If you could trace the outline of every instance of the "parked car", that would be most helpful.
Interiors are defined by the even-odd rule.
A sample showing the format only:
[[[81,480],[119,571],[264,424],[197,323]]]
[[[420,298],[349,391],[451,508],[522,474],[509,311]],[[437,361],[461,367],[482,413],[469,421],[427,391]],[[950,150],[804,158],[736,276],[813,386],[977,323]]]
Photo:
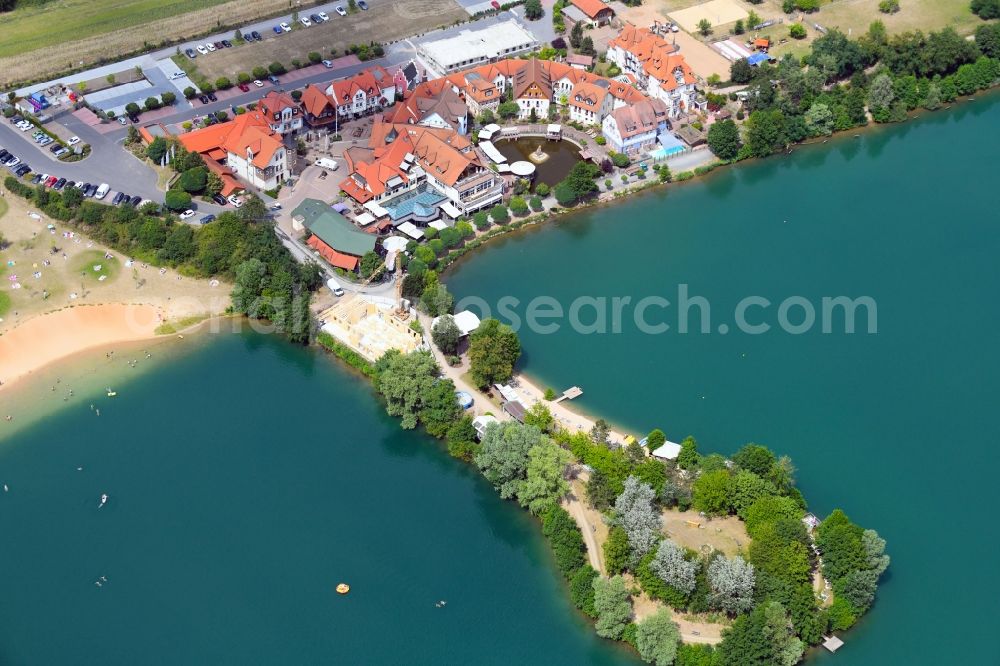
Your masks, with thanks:
[[[270,82],[276,85],[277,85],[281,82],[280,81],[277,76],[276,76],[272,74],[267,77]]]
[[[189,219],[195,215],[195,210],[188,209],[181,213],[180,212],[179,219],[184,220]]]
[[[197,53],[191,48],[186,48],[185,50],[185,54],[191,59],[195,59],[197,57]]]
[[[234,194],[228,198],[228,202],[234,206],[234,207],[239,208],[243,205],[243,200]]]
[[[217,98],[213,91],[206,94],[210,101],[215,102],[217,101]]]
[[[112,205],[119,205],[126,196],[123,192],[119,192],[112,198]]]
[[[124,125],[122,126],[127,125],[128,122],[126,118],[124,117],[119,117],[118,120],[119,124]]]
[[[322,63],[326,68],[332,68],[333,66],[333,62],[329,60],[323,60]]]
[[[196,48],[197,52],[203,55],[207,54],[209,52],[207,48],[202,45],[198,45],[194,48]]]
[[[220,40],[221,41],[214,42],[213,45],[217,50],[225,48],[225,47],[224,43]]]
[[[272,28],[274,32],[274,33],[279,35],[283,33],[284,32],[283,27],[279,25],[280,26],[275,26]]]
[[[222,44],[224,48],[230,48],[234,45],[228,40],[222,40],[221,43]]]
[[[20,115],[15,115],[10,119],[12,123],[16,125],[24,121],[24,118]]]
[[[13,157],[6,162],[5,166],[12,170],[16,167],[22,162],[18,157]]]
[[[210,101],[207,95],[203,95],[199,97],[199,101],[204,105],[204,104],[208,104],[211,102]]]
[[[239,89],[244,92],[249,92],[250,89],[248,84],[244,83],[241,83],[237,85]]]
[[[345,10],[342,5],[337,5],[334,9],[335,12],[339,15],[343,17],[343,16],[347,16],[347,12]]]
[[[313,24],[312,23],[307,17],[300,17],[299,22],[305,27],[309,27]]]
[[[258,80],[254,80],[253,82],[256,87],[260,88],[264,86],[264,84],[262,81]]]
[[[71,180],[65,184],[64,189],[70,189],[75,188],[76,184],[76,182]]]
[[[329,15],[324,12],[320,12],[319,11],[318,16],[321,21],[325,22],[329,20]]]
[[[312,23],[317,24],[322,23],[322,21],[321,17],[317,14],[311,14],[310,17],[309,17]]]
[[[83,193],[85,193],[88,188],[90,187],[90,183],[79,183],[75,186]]]
[[[360,9],[364,10],[368,10],[369,7],[365,0],[358,0],[357,5]]]
[[[36,185],[42,182],[43,177],[43,174],[36,174],[31,181],[31,185],[32,184]]]
[[[137,196],[133,196],[129,201],[128,204],[134,207],[138,207],[142,201],[141,197]]]
[[[261,33],[255,30],[251,32],[251,34],[252,38],[257,41],[262,41],[262,38]]]
[[[84,189],[83,193],[85,197],[93,197],[97,190],[97,185],[91,184],[88,183]]]
[[[209,52],[213,52],[216,50],[216,46],[212,43],[205,43],[204,48]]]
[[[44,183],[47,188],[52,188],[58,180],[58,177],[53,175],[48,178]]]
[[[50,137],[46,136],[41,140],[39,141],[39,145],[43,147],[45,147],[53,143],[54,141],[55,140]]]
[[[26,164],[23,164],[14,171],[15,175],[19,177],[23,177],[27,174],[31,172],[30,166]]]
[[[68,145],[73,146],[80,142],[80,138],[77,136],[72,136],[67,142]]]
[[[57,150],[61,148],[60,144],[55,144],[48,149],[54,154],[58,151]]]
[[[65,185],[68,179],[64,178],[59,178],[56,182],[53,187],[53,189],[58,190],[62,190]]]
[[[204,216],[199,220],[201,224],[206,224],[216,219],[214,214],[209,214]]]
[[[106,183],[102,183],[98,188],[95,194],[95,198],[102,199],[106,196],[110,189],[110,186]]]
[[[53,151],[54,157],[60,157],[70,151],[64,147],[57,145],[53,147],[57,149]]]
[[[280,22],[280,28],[285,32],[289,32],[292,30],[291,26],[287,23],[286,22],[282,22],[281,24]]]
[[[220,194],[216,194],[211,197],[213,201],[220,206],[224,206],[228,203],[225,197]]]

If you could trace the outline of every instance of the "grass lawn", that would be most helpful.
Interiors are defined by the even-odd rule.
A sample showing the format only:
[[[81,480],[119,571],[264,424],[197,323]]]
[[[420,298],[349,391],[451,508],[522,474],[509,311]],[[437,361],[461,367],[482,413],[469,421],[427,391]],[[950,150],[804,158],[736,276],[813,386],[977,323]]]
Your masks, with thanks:
[[[94,284],[102,282],[101,278],[105,278],[103,282],[108,282],[114,279],[120,273],[121,263],[117,258],[111,259],[105,259],[103,251],[91,250],[80,254],[74,258],[69,268],[71,274],[80,274],[84,279],[84,284]]]
[[[165,322],[155,329],[156,335],[170,335],[186,329],[207,319],[210,315],[206,314],[188,316],[178,320]]]
[[[61,0],[37,5],[26,5],[0,16],[0,31],[5,36],[0,42],[0,57],[8,56],[74,40],[84,35],[92,36],[135,26],[220,4],[225,0],[99,0]],[[149,35],[149,41],[158,41],[161,35]]]

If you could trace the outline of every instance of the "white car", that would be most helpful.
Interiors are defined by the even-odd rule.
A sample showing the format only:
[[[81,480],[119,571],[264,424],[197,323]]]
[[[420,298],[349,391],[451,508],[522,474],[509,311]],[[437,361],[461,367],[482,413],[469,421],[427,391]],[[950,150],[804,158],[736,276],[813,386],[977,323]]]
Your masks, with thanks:
[[[190,209],[183,211],[179,216],[181,220],[185,220],[190,218],[194,216],[195,215],[195,211],[194,211]]]
[[[182,71],[175,71],[175,72],[171,74],[169,78],[172,80],[174,80],[182,78],[187,75]]]
[[[325,22],[329,20],[329,15],[324,12],[319,12],[318,15],[319,16],[321,20]]]
[[[333,68],[333,62],[329,60],[323,60],[322,63],[326,68]]]
[[[306,17],[300,17],[299,22],[305,27],[310,27],[312,24],[310,20]]]
[[[253,82],[255,86],[259,88],[264,86],[264,84],[262,81],[258,80],[254,80]]]
[[[243,200],[235,195],[231,195],[228,199],[229,203],[233,205],[236,208],[240,208],[243,204]]]
[[[72,146],[77,144],[81,141],[79,137],[77,136],[72,136],[67,142],[68,145]]]
[[[118,121],[121,125],[127,125],[127,121],[125,117],[120,117],[119,116]]]
[[[209,52],[213,52],[217,50],[213,43],[208,43],[204,46]]]
[[[347,13],[341,5],[337,5],[334,9],[336,13],[343,17],[343,16],[347,16]]]
[[[204,46],[203,45],[199,45],[195,47],[197,48],[196,49],[200,54],[204,55],[208,53],[208,49]]]
[[[290,32],[292,29],[290,25],[287,23],[283,22],[279,24],[279,26],[284,32]]]
[[[28,121],[25,120],[18,124],[18,126],[23,133],[34,127],[34,125]]]

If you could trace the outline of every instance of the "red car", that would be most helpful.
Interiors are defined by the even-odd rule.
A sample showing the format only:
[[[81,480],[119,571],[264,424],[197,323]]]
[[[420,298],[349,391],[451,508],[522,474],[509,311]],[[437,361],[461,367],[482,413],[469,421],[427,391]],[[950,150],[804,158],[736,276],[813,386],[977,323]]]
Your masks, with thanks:
[[[46,180],[45,185],[46,187],[50,188],[57,182],[59,178],[56,176],[51,176]]]
[[[240,83],[238,86],[241,91],[245,92],[249,92],[249,85],[245,83]]]
[[[491,4],[496,10],[500,10],[501,8],[501,4],[496,0],[491,0]]]

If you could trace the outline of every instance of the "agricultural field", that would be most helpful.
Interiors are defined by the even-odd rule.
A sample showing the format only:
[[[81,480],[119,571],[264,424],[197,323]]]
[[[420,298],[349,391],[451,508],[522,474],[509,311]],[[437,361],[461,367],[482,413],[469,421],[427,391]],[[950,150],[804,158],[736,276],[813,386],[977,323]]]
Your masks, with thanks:
[[[0,87],[6,87],[14,82],[40,79],[57,72],[114,59],[145,48],[150,49],[164,41],[190,38],[207,32],[220,25],[239,25],[288,10],[288,0],[99,0],[54,0],[50,2],[27,5],[0,15]]]
[[[196,60],[186,63],[185,69],[195,65],[198,73],[211,81],[223,76],[235,81],[238,73],[248,72],[255,66],[265,66],[277,60],[290,70],[292,58],[307,64],[307,54],[312,51],[319,52],[325,58],[343,56],[347,47],[353,44],[367,44],[373,41],[385,43],[453,24],[457,20],[465,20],[469,15],[453,0],[397,0],[393,2],[372,3],[369,10],[356,12],[342,18],[332,13],[330,21],[307,28],[296,24],[292,32],[278,35],[269,30],[262,33],[264,40],[199,56]],[[308,9],[300,10],[300,15],[308,15]],[[188,60],[184,56],[174,60]]]
[[[809,14],[794,13],[790,15],[782,12],[782,0],[765,0],[760,4],[753,4],[744,0],[730,0],[730,2],[748,12],[753,11],[764,19],[783,19],[783,23],[764,30],[760,36],[766,36],[777,42],[786,38],[785,43],[772,49],[772,53],[779,56],[787,52],[799,55],[806,53],[809,45],[820,33],[812,27],[815,22],[826,28],[838,28],[846,34],[856,36],[866,31],[873,21],[882,20],[890,34],[918,30],[929,31],[951,26],[961,34],[970,34],[983,22],[971,13],[968,0],[900,0],[901,10],[894,14],[885,14],[878,11],[879,0],[823,0],[819,11]],[[642,5],[652,7],[662,16],[702,4],[699,0],[650,0]],[[807,30],[806,40],[788,39],[788,24],[801,21]],[[707,41],[723,38],[732,31],[733,23],[716,26]]]

